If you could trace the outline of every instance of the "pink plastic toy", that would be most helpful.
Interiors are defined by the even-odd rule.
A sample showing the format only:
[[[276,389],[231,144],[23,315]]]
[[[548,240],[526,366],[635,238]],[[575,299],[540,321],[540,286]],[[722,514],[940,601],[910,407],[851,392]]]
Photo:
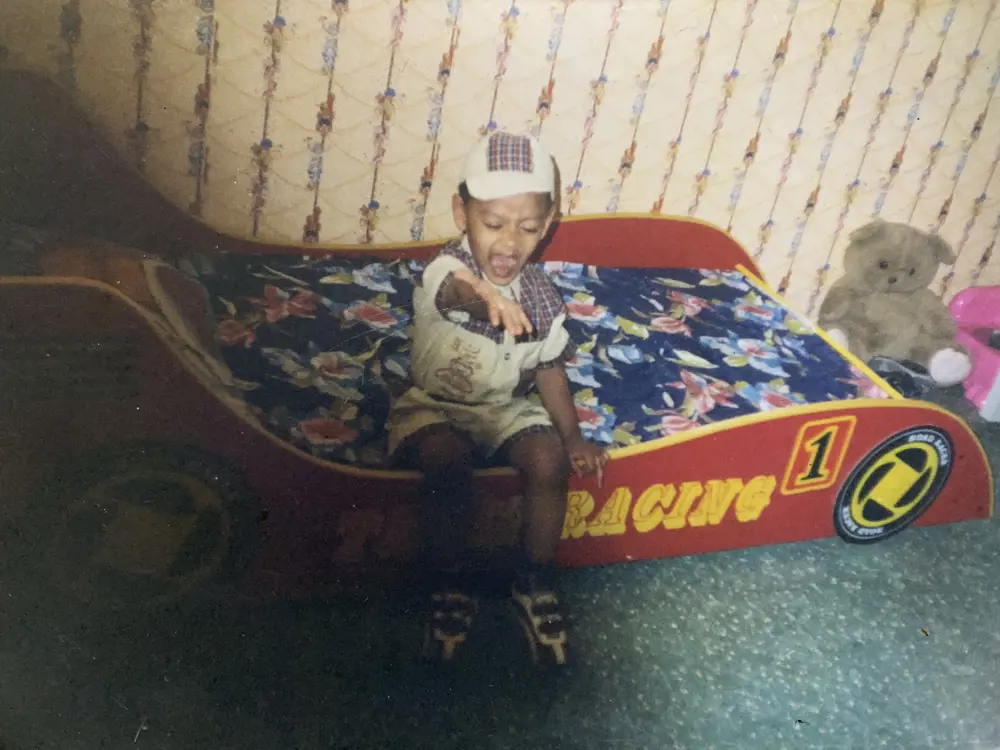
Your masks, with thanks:
[[[974,368],[964,382],[965,395],[978,409],[983,419],[993,422],[1000,421],[1000,285],[968,288],[956,294],[949,304],[949,310],[958,327],[956,341],[969,349]]]

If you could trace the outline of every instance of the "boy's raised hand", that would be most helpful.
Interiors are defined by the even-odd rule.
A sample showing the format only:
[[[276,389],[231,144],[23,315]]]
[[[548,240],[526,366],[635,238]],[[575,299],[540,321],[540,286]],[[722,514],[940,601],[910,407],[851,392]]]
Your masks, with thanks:
[[[523,334],[532,332],[532,323],[520,305],[512,300],[506,298],[492,289],[490,294],[485,298],[489,311],[489,317],[492,325],[506,329],[512,336],[517,337]]]
[[[454,272],[455,278],[467,284],[487,305],[489,321],[494,327],[502,327],[515,337],[532,332],[533,327],[527,315],[518,303],[504,297],[490,284],[477,277],[469,270],[464,268]]]

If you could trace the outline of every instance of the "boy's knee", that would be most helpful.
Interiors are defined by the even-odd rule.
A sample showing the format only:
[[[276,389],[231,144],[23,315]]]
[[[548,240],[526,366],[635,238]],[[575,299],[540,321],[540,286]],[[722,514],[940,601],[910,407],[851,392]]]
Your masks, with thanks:
[[[419,469],[426,474],[434,474],[472,471],[472,449],[469,441],[452,428],[443,425],[439,428],[428,430],[426,434],[420,437],[417,449]]]
[[[554,483],[564,483],[568,481],[572,471],[570,461],[568,456],[560,441],[557,445],[553,446],[552,451],[547,451],[542,457],[542,466],[541,470],[544,477]]]

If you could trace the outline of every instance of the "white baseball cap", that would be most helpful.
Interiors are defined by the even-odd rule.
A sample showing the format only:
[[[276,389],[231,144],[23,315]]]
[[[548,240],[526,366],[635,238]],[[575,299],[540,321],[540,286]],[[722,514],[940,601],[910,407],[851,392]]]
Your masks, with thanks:
[[[537,139],[528,135],[516,135],[501,131],[495,131],[477,143],[463,165],[462,178],[471,196],[479,200],[492,200],[527,193],[548,193],[555,199],[555,174],[551,155]]]

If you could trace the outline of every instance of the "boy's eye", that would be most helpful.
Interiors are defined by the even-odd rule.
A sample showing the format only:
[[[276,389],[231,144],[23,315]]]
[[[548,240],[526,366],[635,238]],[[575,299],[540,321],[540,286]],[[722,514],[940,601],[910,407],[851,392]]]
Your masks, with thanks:
[[[485,225],[487,228],[495,231],[499,230],[503,227],[501,225],[494,223],[486,222]]]
[[[536,227],[531,226],[533,227],[522,227],[522,230],[527,233],[533,234],[537,234],[540,230]]]

